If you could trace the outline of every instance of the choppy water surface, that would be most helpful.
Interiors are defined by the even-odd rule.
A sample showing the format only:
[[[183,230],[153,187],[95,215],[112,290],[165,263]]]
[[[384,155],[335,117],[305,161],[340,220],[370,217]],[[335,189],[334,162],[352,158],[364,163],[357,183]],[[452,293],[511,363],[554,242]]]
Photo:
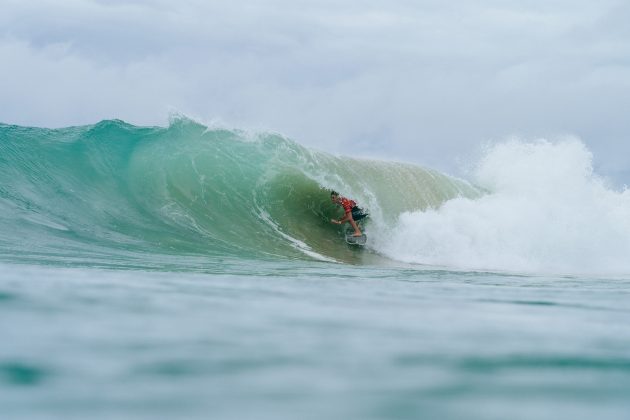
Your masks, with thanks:
[[[451,418],[488,419],[627,418],[630,411],[630,280],[615,278],[552,277],[402,268],[350,267],[327,263],[240,261],[222,274],[72,269],[3,265],[0,283],[0,404],[4,418],[144,418],[274,419],[281,418],[380,419]]]

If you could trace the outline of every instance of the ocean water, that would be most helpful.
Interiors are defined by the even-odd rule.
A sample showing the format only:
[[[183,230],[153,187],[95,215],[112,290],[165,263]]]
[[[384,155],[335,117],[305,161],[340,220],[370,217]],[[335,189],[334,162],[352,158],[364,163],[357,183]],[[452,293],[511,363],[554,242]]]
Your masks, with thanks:
[[[0,124],[0,419],[490,419],[628,419],[630,411],[630,192],[613,188],[593,171],[591,154],[580,140],[507,142],[489,147],[466,181],[411,164],[345,158],[306,148],[280,135],[213,128],[182,118],[165,127],[137,127],[118,120],[54,130]],[[340,227],[327,222],[340,213],[329,201],[330,188],[352,197],[369,210],[368,245],[362,249],[345,244]]]

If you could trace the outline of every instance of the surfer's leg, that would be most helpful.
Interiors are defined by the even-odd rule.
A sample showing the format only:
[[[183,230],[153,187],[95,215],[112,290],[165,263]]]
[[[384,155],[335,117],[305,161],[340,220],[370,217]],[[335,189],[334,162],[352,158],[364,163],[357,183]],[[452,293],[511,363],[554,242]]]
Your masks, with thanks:
[[[353,236],[362,236],[362,233],[357,224],[352,217],[351,215],[351,213],[348,221],[351,225],[354,228],[355,232]]]

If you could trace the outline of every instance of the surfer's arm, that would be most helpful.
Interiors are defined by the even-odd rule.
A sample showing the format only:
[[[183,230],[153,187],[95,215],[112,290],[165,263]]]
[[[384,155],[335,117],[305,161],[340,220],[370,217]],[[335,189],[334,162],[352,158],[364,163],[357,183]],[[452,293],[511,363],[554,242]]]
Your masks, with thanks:
[[[346,222],[347,221],[352,220],[352,214],[351,212],[347,212],[344,216],[344,217],[338,220],[331,219],[331,222],[337,224],[341,224]]]

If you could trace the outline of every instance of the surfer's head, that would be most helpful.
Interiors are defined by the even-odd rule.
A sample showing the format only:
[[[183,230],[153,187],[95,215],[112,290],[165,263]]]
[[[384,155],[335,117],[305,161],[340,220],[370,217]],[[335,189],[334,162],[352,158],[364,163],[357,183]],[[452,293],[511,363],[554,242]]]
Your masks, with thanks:
[[[331,189],[330,197],[332,202],[337,202],[339,195],[336,191],[332,190]]]

